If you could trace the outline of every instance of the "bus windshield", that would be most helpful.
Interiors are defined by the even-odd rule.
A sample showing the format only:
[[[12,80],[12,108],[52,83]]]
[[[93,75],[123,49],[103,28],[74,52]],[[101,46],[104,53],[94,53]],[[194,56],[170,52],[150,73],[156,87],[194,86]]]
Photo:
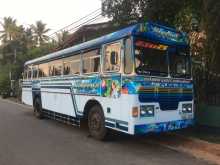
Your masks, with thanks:
[[[147,75],[154,76],[161,76],[165,77],[168,76],[168,71],[167,52],[167,46],[158,44],[156,44],[146,41],[138,39],[138,40],[135,41],[135,70],[137,74]]]
[[[176,51],[170,51],[169,55],[170,67],[170,73],[171,77],[178,78],[191,78],[191,63],[189,54],[189,50],[187,49],[172,49]]]

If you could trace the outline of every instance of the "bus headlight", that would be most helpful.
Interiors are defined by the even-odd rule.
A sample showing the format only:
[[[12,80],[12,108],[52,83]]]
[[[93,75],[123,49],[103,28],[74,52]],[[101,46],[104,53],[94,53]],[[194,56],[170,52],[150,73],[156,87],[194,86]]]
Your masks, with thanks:
[[[140,117],[153,117],[155,113],[154,110],[154,105],[141,105],[140,108]]]
[[[182,113],[192,113],[192,104],[190,103],[188,104],[182,104]]]

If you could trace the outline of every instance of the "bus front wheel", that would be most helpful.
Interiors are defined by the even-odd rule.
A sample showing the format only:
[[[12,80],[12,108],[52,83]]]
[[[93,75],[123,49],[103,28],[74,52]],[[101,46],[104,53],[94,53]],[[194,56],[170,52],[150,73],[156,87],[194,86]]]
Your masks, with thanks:
[[[91,136],[98,140],[104,140],[106,138],[107,134],[107,128],[105,126],[105,119],[104,114],[101,107],[98,105],[94,105],[96,106],[93,106],[89,112],[88,117],[88,123],[89,131]]]
[[[37,118],[42,119],[43,118],[42,107],[41,102],[39,98],[36,98],[34,102],[34,114]]]

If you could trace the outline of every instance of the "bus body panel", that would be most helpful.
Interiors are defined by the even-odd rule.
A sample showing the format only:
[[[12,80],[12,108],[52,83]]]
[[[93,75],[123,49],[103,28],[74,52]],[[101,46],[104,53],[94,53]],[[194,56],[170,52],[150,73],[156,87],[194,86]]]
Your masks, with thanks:
[[[127,86],[130,89],[125,89],[127,81],[124,81],[122,85],[120,79],[125,80],[127,77],[122,76],[122,78],[117,76],[100,78],[100,76],[91,76],[93,77],[75,78],[69,78],[72,80],[58,79],[60,78],[50,80],[45,82],[43,79],[41,82],[41,90],[42,106],[44,109],[67,115],[73,117],[83,117],[86,103],[91,100],[96,100],[102,107],[106,120],[106,127],[131,134],[140,134],[150,132],[161,132],[173,129],[173,130],[187,127],[193,124],[193,113],[184,116],[181,114],[182,104],[193,104],[193,100],[189,101],[178,101],[178,108],[174,110],[161,110],[159,103],[146,100],[146,102],[140,102],[139,94],[136,90],[141,89],[139,80],[139,87],[135,82],[137,81],[132,80],[133,87]],[[152,105],[156,107],[154,117],[132,117],[132,107],[139,107],[147,105]],[[24,87],[23,99],[27,98],[31,93],[31,88],[29,94],[25,93],[25,88]],[[150,85],[148,84],[152,81],[147,80],[142,77],[142,83]],[[189,82],[184,82],[185,87],[187,83],[191,89],[192,87]],[[29,103],[25,102],[27,104],[31,105],[32,97],[30,97]],[[158,96],[158,92],[156,89],[153,94]],[[116,91],[114,92],[112,88],[113,83]],[[157,81],[157,85],[164,84]],[[178,84],[183,84],[179,81],[176,85],[178,88]],[[160,81],[166,81],[165,79],[161,78]],[[183,93],[181,93],[176,97],[180,97]],[[90,87],[95,88],[91,91]],[[96,88],[99,90],[94,90]]]
[[[30,81],[25,81],[24,83],[23,81],[22,90],[22,102],[28,105],[32,106],[33,104],[32,89],[32,82]]]
[[[32,88],[23,88],[22,91],[22,102],[28,105],[32,106],[33,104],[32,92]]]
[[[41,91],[42,104],[42,108],[48,110],[54,111],[60,113],[71,116],[76,117],[76,115],[74,109],[71,93],[70,89],[56,89],[58,88],[50,89],[44,89],[44,87]]]

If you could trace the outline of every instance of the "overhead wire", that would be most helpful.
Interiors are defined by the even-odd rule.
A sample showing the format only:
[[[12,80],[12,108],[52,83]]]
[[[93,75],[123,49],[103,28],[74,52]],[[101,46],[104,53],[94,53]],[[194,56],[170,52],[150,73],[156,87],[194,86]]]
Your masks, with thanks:
[[[94,19],[94,17],[100,16],[101,16],[101,8],[100,8],[96,10],[77,20],[78,21],[75,21],[72,23],[60,29],[55,32],[51,33],[53,34],[47,35],[51,38],[55,38],[53,36],[60,32],[65,31],[69,31],[67,32],[71,31],[68,29],[72,29],[71,30],[81,26],[87,23],[92,19]],[[90,17],[91,17],[94,16],[93,18],[90,19]]]

